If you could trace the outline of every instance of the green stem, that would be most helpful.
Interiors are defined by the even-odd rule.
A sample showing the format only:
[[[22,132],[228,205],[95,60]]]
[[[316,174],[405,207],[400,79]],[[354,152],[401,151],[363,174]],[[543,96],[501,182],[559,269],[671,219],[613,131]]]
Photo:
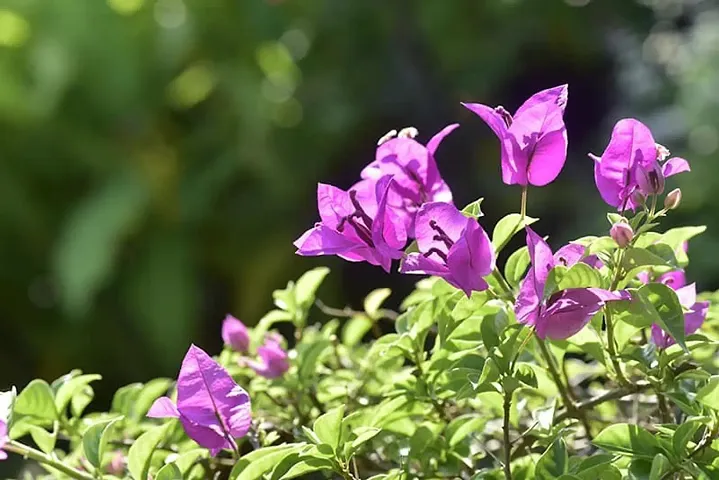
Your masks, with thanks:
[[[521,202],[520,214],[522,220],[526,217],[528,188],[526,185],[522,187]]]
[[[503,291],[507,296],[514,304],[515,298],[512,288],[503,276],[496,267],[495,267],[491,274],[491,275],[499,284]]]
[[[79,480],[95,480],[94,476],[71,467],[40,451],[13,440],[3,446],[3,450],[23,456],[25,458],[31,459],[55,469],[67,475],[72,478]]]
[[[511,465],[511,453],[510,430],[510,418],[512,394],[505,391],[504,397],[503,408],[504,413],[503,424],[504,454],[504,463],[503,467],[505,476],[505,480],[512,480]]]
[[[551,375],[558,389],[563,402],[567,411],[572,416],[580,421],[585,429],[587,437],[590,439],[592,438],[591,428],[584,411],[578,409],[568,392],[569,387],[564,385],[560,375],[553,356],[549,351],[544,341],[538,338],[537,340],[542,354],[548,366]]]
[[[614,337],[614,325],[609,304],[606,304],[604,308],[607,331],[607,339],[609,355],[620,385],[629,385],[629,382],[624,374],[624,373],[618,360],[618,356],[616,350],[616,345]],[[609,290],[612,291],[616,290],[621,276],[623,256],[624,256],[624,249],[621,249],[617,257],[616,268],[614,276]]]
[[[438,401],[434,396],[432,392],[428,391],[427,394],[434,408],[442,420],[449,423],[452,419],[448,416],[443,404]],[[427,376],[423,366],[422,356],[419,352],[415,350],[415,361],[417,368],[419,371],[419,375],[423,380],[429,391],[429,385]]]

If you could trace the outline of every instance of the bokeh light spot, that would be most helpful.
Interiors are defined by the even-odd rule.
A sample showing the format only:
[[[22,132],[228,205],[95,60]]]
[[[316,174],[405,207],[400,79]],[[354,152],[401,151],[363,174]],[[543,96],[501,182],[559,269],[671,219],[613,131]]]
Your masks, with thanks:
[[[188,68],[172,81],[168,87],[168,96],[170,103],[179,108],[189,108],[201,102],[206,99],[213,89],[215,84],[215,78],[209,66],[205,64],[197,64]]]
[[[144,0],[107,0],[107,2],[112,9],[116,12],[123,15],[131,15],[139,11],[142,7],[144,3]]]
[[[26,42],[30,33],[30,27],[28,23],[23,17],[12,11],[8,10],[0,10],[0,46],[15,47],[20,46]]]

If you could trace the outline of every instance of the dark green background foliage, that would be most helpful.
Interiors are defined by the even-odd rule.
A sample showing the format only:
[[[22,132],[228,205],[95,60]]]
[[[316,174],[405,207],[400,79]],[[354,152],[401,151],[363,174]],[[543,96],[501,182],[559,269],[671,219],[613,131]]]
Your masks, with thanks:
[[[0,0],[0,323],[0,389],[38,377],[52,379],[76,367],[105,375],[98,397],[104,404],[117,386],[159,375],[173,376],[190,341],[218,352],[220,321],[228,311],[252,325],[271,307],[271,292],[314,265],[328,264],[335,273],[319,294],[328,305],[358,304],[371,289],[385,285],[397,291],[396,303],[417,279],[387,274],[368,265],[296,257],[291,242],[316,220],[314,192],[318,180],[347,188],[373,156],[376,140],[390,129],[414,125],[424,140],[447,123],[461,121],[462,127],[443,144],[437,161],[460,206],[483,195],[487,226],[519,206],[519,190],[501,185],[497,141],[486,126],[459,105],[462,100],[517,107],[531,92],[562,83],[571,84],[567,118],[571,152],[562,176],[550,187],[530,191],[530,215],[542,217],[542,233],[551,233],[553,244],[607,227],[587,152],[601,153],[616,118],[635,115],[653,128],[657,140],[690,160],[695,173],[670,182],[684,189],[684,204],[669,222],[710,225],[708,232],[693,244],[690,276],[704,291],[719,288],[719,258],[715,255],[719,231],[712,217],[717,207],[717,85],[716,14],[713,2],[592,1],[528,0],[421,1],[397,0]]]

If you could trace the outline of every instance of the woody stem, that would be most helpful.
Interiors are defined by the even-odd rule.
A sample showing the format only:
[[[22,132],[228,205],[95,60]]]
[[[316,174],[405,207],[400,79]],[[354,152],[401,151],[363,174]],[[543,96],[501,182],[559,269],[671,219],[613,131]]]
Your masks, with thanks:
[[[591,429],[587,418],[585,412],[577,408],[576,404],[571,400],[569,392],[569,385],[564,385],[555,362],[555,358],[548,349],[543,339],[537,338],[541,353],[547,363],[550,374],[557,387],[563,402],[568,413],[581,422],[586,432],[587,437],[591,440],[592,436]]]
[[[33,460],[57,470],[76,480],[95,480],[94,476],[84,472],[75,469],[55,459],[49,455],[25,445],[16,441],[9,441],[3,448],[5,451],[14,453]]]

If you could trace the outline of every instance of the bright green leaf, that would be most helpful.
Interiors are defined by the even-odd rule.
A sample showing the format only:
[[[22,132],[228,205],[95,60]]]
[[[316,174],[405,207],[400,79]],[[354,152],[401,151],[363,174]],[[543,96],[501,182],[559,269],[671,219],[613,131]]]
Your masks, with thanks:
[[[82,438],[83,450],[88,461],[96,468],[101,468],[105,452],[114,423],[118,421],[121,417],[96,423],[89,427]]]
[[[373,291],[368,294],[364,301],[364,307],[365,311],[370,317],[375,319],[378,318],[380,309],[385,300],[391,295],[391,289],[387,288],[381,288]]]
[[[327,275],[331,271],[326,267],[318,267],[304,273],[297,281],[294,288],[296,302],[303,310],[307,310],[315,301],[315,295],[317,290]]]
[[[183,480],[183,476],[181,471],[175,463],[168,463],[161,468],[154,477],[154,480]]]
[[[677,344],[681,346],[685,351],[688,351],[685,343],[684,314],[682,307],[675,291],[666,285],[659,283],[650,283],[638,288],[637,295],[642,301],[648,314],[667,332],[673,337]]]
[[[659,453],[660,448],[658,443],[652,434],[640,426],[620,423],[609,426],[600,432],[593,441],[595,445],[609,452],[625,455],[632,455],[653,458],[655,454]]]
[[[696,396],[697,401],[698,401],[710,408],[719,411],[719,375],[713,375],[707,384],[699,390]]]
[[[72,399],[76,394],[81,393],[85,386],[89,385],[92,382],[100,380],[103,376],[96,374],[87,374],[85,375],[80,375],[69,379],[60,386],[55,396],[55,404],[58,412],[63,412]]]
[[[484,199],[480,197],[477,201],[472,202],[462,209],[462,213],[466,216],[470,218],[478,218],[484,215],[481,209],[481,205]]]
[[[277,465],[287,456],[297,452],[307,444],[302,443],[297,444],[288,444],[266,447],[251,452],[242,457],[235,465],[230,473],[229,480],[258,480],[266,473],[270,471]]]
[[[532,224],[539,219],[526,216],[523,219],[520,214],[510,214],[498,221],[493,231],[492,238],[492,244],[496,253],[498,253],[503,249],[513,236],[519,232],[527,226]]]
[[[54,420],[58,418],[53,393],[49,384],[43,380],[36,379],[30,382],[21,392],[17,397],[14,406],[14,412],[18,414],[31,416],[43,420]]]
[[[651,480],[662,480],[665,474],[672,470],[672,466],[670,462],[666,456],[660,453],[656,455],[652,462],[649,478]]]
[[[321,441],[326,444],[330,445],[333,449],[337,449],[339,445],[341,430],[342,419],[344,415],[345,407],[342,405],[331,410],[317,418],[313,426],[313,430]]]
[[[487,419],[475,414],[466,414],[452,420],[448,425],[445,432],[445,436],[450,447],[454,447],[474,432],[481,432],[483,427],[487,423]]]
[[[524,246],[511,254],[506,263],[504,271],[505,277],[509,284],[514,287],[517,287],[522,279],[525,272],[530,262],[530,258],[528,248]]]
[[[365,315],[355,315],[346,323],[342,331],[342,343],[347,346],[351,347],[357,345],[368,331],[372,328],[374,321]]]
[[[542,455],[536,465],[535,470],[535,475],[537,479],[544,480],[553,480],[568,472],[568,453],[564,442],[561,438],[554,441]]]
[[[37,446],[45,453],[49,453],[53,451],[57,437],[55,432],[49,432],[40,426],[34,425],[29,425],[28,427],[30,435]]]
[[[133,444],[129,449],[128,456],[128,470],[133,477],[138,480],[143,480],[147,479],[148,472],[152,455],[156,448],[161,444],[174,422],[170,421],[162,425],[154,427],[141,435]]]

